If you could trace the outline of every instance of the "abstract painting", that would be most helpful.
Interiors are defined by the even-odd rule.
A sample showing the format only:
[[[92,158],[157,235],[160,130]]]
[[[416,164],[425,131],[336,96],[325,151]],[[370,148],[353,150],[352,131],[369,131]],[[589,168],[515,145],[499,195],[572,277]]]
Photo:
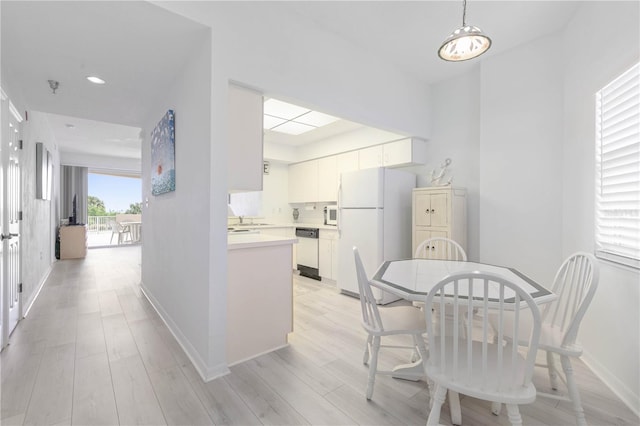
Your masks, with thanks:
[[[152,194],[157,195],[173,191],[175,191],[175,122],[173,110],[169,109],[151,133],[151,178]]]

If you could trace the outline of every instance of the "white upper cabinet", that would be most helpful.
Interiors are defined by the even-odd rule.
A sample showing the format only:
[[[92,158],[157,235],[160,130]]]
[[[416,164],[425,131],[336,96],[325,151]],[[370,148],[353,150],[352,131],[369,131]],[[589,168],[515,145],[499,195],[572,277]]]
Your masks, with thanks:
[[[338,190],[341,174],[350,171],[379,167],[396,167],[417,164],[424,164],[426,160],[426,142],[419,139],[409,138],[383,144],[290,165],[289,170],[289,203],[318,202],[336,202],[338,198]]]
[[[420,139],[409,138],[370,147],[359,150],[359,168],[362,169],[377,167],[395,167],[422,164],[426,163],[426,142]]]
[[[426,142],[419,139],[409,138],[389,143],[383,145],[383,152],[382,156],[383,166],[387,167],[398,166],[403,166],[420,164],[424,164],[426,161]]]
[[[245,88],[230,84],[228,96],[228,133],[229,137],[228,150],[228,183],[229,191],[259,191],[263,189],[262,179],[263,175],[263,97],[261,93]]]
[[[315,202],[319,201],[319,180],[318,168],[319,160],[308,161],[289,165],[288,169],[289,173],[288,179],[289,183],[289,203],[294,203]]]
[[[335,156],[337,162],[336,167],[338,182],[341,173],[345,172],[354,171],[359,169],[359,151],[352,151],[339,154]]]
[[[378,145],[370,147],[359,150],[359,169],[365,169],[379,167],[383,167],[383,145]]]
[[[338,194],[338,174],[337,170],[338,164],[337,156],[333,155],[329,157],[318,158],[318,201],[336,201]]]

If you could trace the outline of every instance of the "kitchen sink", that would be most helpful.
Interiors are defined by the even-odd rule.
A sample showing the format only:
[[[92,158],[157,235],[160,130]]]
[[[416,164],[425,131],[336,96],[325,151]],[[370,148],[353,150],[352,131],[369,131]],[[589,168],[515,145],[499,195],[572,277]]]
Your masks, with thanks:
[[[240,229],[233,228],[228,230],[228,233],[250,234],[258,234],[261,232],[260,231],[256,229],[252,229],[248,228]]]

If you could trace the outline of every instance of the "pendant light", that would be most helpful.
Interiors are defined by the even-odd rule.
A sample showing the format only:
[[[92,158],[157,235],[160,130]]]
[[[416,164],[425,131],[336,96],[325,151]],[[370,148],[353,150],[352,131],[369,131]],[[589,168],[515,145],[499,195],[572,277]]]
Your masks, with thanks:
[[[440,58],[447,61],[465,61],[476,57],[488,50],[491,45],[491,39],[486,35],[477,27],[466,24],[466,0],[463,0],[463,15],[462,26],[451,33],[443,43],[438,52]]]

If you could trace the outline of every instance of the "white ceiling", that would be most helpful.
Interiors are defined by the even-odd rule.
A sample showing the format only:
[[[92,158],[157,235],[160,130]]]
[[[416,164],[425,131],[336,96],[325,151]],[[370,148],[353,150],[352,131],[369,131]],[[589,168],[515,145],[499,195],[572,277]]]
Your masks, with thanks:
[[[139,146],[133,141],[136,130],[122,126],[139,126],[147,107],[172,80],[190,53],[190,49],[207,36],[207,28],[146,2],[64,1],[5,1],[1,1],[1,56],[3,79],[22,89],[22,95],[31,109],[56,115],[50,117],[61,151],[100,153],[139,156]],[[492,48],[484,56],[466,63],[447,63],[437,58],[436,52],[442,40],[462,22],[462,1],[451,1],[310,1],[277,2],[304,20],[309,20],[355,45],[393,64],[406,73],[426,83],[432,83],[469,70],[485,58],[532,39],[557,31],[564,27],[579,5],[577,1],[468,1],[467,23],[479,26],[493,39]],[[360,127],[357,123],[338,122],[299,136],[265,134],[266,141],[297,145],[329,137],[334,132],[342,133]],[[105,79],[107,84],[100,86],[87,82],[85,76],[93,74]],[[58,80],[61,85],[54,96],[49,88],[48,79]],[[79,118],[73,132],[65,126],[74,117]]]

